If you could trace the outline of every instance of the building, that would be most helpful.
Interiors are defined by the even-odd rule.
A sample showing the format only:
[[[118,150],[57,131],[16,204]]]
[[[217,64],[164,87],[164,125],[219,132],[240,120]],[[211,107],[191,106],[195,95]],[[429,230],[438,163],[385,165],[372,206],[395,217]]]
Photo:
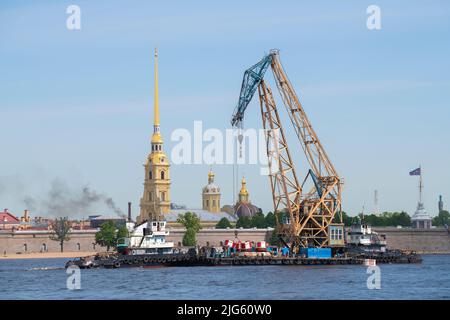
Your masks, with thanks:
[[[218,186],[214,184],[214,174],[211,169],[208,174],[208,184],[203,188],[202,193],[202,198],[203,210],[213,213],[220,213],[220,196],[221,198],[220,189]]]
[[[114,222],[117,228],[122,227],[120,226],[125,226],[126,222],[126,219],[122,217],[113,216],[97,215],[92,215],[94,216],[89,216],[88,221],[89,219],[89,227],[92,228],[100,228],[101,225],[106,222],[110,221]],[[81,229],[82,230],[85,226],[83,223],[83,227],[79,228],[79,224],[77,229]]]
[[[8,209],[4,209],[4,211],[0,213],[0,221],[2,230],[4,230],[19,229],[20,225],[20,220],[8,211]]]
[[[422,173],[421,166],[419,168],[411,172],[410,171],[410,175],[419,175],[419,199],[416,211],[415,212],[411,219],[412,223],[412,227],[418,229],[430,229],[432,226],[432,219],[430,215],[426,212],[424,204],[422,200],[423,186]]]
[[[220,187],[214,183],[215,174],[210,170],[208,174],[208,184],[202,188],[202,209],[192,208],[187,208],[185,207],[177,209],[172,208],[170,213],[164,215],[164,217],[168,222],[168,226],[175,227],[182,227],[177,221],[179,215],[187,212],[191,212],[197,215],[200,219],[202,228],[214,228],[219,221],[223,218],[227,218],[231,223],[235,223],[237,221],[237,217],[233,213],[227,212],[222,209],[220,209],[221,199]]]
[[[416,210],[414,214],[411,219],[413,228],[422,229],[430,229],[432,225],[432,223],[431,225],[432,219],[428,214],[425,209],[423,202],[419,202]]]
[[[153,134],[151,140],[151,151],[144,166],[145,170],[144,187],[143,195],[140,201],[140,214],[137,218],[137,223],[152,219],[157,219],[170,212],[170,166],[168,158],[163,150],[163,139],[160,130],[159,105],[158,88],[158,55],[155,48],[154,87],[154,119]]]
[[[252,217],[259,212],[261,212],[261,209],[252,204],[249,200],[249,194],[246,186],[246,182],[245,177],[243,177],[241,183],[241,188],[238,197],[238,202],[235,204],[234,209],[234,215],[239,218],[243,217],[247,217],[251,218]]]

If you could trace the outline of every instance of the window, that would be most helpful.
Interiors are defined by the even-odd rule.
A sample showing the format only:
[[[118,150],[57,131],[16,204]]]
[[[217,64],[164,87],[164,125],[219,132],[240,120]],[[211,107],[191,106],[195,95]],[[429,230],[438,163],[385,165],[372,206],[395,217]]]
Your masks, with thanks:
[[[160,176],[161,176],[161,180],[164,180],[165,176],[165,172],[163,171],[161,171]]]
[[[165,201],[165,192],[161,192],[161,200],[164,201]]]
[[[149,178],[151,181],[152,177],[152,171],[149,171]]]
[[[153,201],[153,199],[152,192],[148,192],[148,197],[149,201]]]
[[[213,207],[217,206],[216,205],[216,200],[213,200]]]
[[[209,200],[206,200],[206,205],[208,208],[209,204]]]

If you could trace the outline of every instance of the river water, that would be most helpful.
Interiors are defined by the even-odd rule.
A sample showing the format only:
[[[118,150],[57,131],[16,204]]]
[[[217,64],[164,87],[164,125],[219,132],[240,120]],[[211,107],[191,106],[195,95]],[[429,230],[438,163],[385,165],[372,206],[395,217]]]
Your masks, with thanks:
[[[81,270],[80,280],[81,290],[68,290],[66,283],[69,276],[63,267],[67,259],[32,259],[0,260],[0,299],[180,299],[402,299],[450,299],[450,255],[423,255],[423,264],[399,265],[380,265],[381,289],[368,289],[367,280],[370,276],[367,272],[367,267],[351,265],[347,266],[242,266],[194,267],[106,269]]]

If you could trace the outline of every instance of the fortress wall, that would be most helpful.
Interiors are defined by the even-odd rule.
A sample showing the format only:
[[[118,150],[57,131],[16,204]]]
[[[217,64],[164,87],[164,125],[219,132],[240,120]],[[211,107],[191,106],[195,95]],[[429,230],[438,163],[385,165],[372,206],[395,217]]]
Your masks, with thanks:
[[[422,252],[433,252],[437,253],[442,252],[450,253],[450,233],[444,228],[425,229],[417,230],[419,229],[403,228],[372,228],[380,234],[385,234],[386,236],[388,248],[394,249],[411,250]]]
[[[420,252],[443,252],[450,253],[450,234],[446,229],[440,228],[424,230],[420,230],[408,228],[396,229],[398,228],[373,228],[376,232],[386,235],[388,247],[393,249],[412,250]],[[43,244],[46,244],[48,252],[60,252],[59,243],[50,239],[48,231],[23,231],[12,233],[0,233],[0,255],[6,250],[8,254],[25,252],[25,244],[29,253],[34,252],[40,252],[43,248]],[[255,241],[268,240],[271,235],[272,229],[205,229],[198,231],[197,238],[198,245],[203,246],[207,245],[216,246],[220,246],[221,242],[228,239],[234,240],[236,236],[236,230],[238,239],[245,241]],[[94,248],[95,238],[95,230],[85,230],[72,233],[69,241],[65,242],[64,247],[64,252],[89,251],[104,251],[106,249],[96,244]],[[185,231],[185,229],[170,229],[170,234],[166,240],[174,242],[175,246],[182,242]]]
[[[3,254],[6,249],[7,254],[22,253],[29,252],[27,253],[40,252],[44,249],[44,243],[46,246],[48,252],[60,252],[60,246],[58,241],[51,240],[48,232],[28,232],[4,233],[0,233],[0,254]],[[70,240],[64,243],[64,252],[89,251],[99,251],[102,247],[98,245],[94,246],[95,240],[95,231],[87,231],[85,232],[75,232],[70,235]]]

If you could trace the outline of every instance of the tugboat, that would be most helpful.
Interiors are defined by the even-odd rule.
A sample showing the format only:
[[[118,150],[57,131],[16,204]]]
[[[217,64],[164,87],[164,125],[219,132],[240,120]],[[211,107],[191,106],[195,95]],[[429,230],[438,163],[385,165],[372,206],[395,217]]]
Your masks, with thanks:
[[[352,224],[348,233],[347,244],[345,250],[348,256],[373,261],[376,263],[420,263],[422,260],[420,256],[414,252],[405,252],[398,250],[388,249],[385,235],[381,235],[374,231],[373,231],[371,227],[363,221]]]
[[[117,252],[112,253],[100,254],[88,257],[82,257],[75,260],[67,261],[66,268],[72,265],[75,265],[82,269],[91,268],[106,267],[117,268],[125,266],[134,267],[142,267],[159,265],[160,266],[168,264],[185,258],[186,254],[179,252],[175,253],[173,242],[167,242],[166,239],[170,232],[166,229],[166,221],[163,220],[159,221],[147,221],[135,227],[133,223],[127,222],[127,228],[131,236],[118,239],[117,244]]]
[[[169,231],[165,229],[166,225],[166,221],[148,221],[136,227],[131,233],[129,237],[118,239],[117,246],[118,254],[129,255],[158,254],[169,254],[173,253],[174,242],[166,242],[166,236],[169,236]]]
[[[348,233],[347,241],[347,247],[348,251],[373,252],[386,252],[386,247],[387,243],[384,235],[380,235],[376,232],[372,230],[371,226],[363,222],[357,222],[352,224]]]

